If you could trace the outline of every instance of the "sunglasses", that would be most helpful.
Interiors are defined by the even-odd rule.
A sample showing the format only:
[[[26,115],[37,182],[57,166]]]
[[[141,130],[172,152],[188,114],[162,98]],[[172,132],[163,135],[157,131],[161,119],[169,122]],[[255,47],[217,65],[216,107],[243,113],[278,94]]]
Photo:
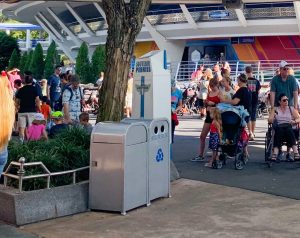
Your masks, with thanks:
[[[287,99],[282,99],[282,102],[286,102],[290,99],[285,98]]]
[[[283,70],[285,71],[289,70],[289,68],[284,67]]]

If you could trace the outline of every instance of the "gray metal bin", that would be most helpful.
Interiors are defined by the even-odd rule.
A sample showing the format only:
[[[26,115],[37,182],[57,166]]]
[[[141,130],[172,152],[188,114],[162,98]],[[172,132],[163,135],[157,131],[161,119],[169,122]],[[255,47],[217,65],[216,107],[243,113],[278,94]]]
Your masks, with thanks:
[[[122,120],[122,122],[127,123],[132,123],[141,122],[147,124],[148,134],[148,141],[149,145],[148,164],[148,204],[150,204],[150,201],[160,197],[170,197],[170,128],[168,120],[164,118],[160,119],[147,120],[139,119],[133,119],[127,118]]]
[[[105,122],[99,123],[94,127],[91,138],[90,178],[89,197],[89,203],[90,209],[113,211],[120,211],[123,215],[129,210],[147,204],[147,155],[148,151],[147,134],[147,129],[145,125],[141,123],[134,123],[130,124],[120,123]]]

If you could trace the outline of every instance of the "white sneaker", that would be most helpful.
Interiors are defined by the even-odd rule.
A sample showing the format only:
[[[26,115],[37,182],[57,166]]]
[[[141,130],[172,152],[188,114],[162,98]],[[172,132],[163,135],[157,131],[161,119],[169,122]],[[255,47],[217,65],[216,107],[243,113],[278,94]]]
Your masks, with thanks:
[[[198,155],[197,157],[191,159],[190,161],[195,162],[199,162],[204,160],[205,158],[202,156]]]

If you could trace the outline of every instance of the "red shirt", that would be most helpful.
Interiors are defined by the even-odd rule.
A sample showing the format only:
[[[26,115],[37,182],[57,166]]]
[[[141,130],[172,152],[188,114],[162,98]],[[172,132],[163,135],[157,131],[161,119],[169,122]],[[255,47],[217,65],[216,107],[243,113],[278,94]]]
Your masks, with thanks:
[[[214,97],[208,96],[207,99],[207,101],[210,101],[216,104],[220,103],[220,99],[219,96],[212,96]]]
[[[214,123],[211,123],[210,126],[210,132],[213,133],[218,133],[218,130]]]
[[[45,120],[47,120],[50,116],[51,110],[50,106],[46,104],[42,104],[41,108],[41,112],[44,116]]]

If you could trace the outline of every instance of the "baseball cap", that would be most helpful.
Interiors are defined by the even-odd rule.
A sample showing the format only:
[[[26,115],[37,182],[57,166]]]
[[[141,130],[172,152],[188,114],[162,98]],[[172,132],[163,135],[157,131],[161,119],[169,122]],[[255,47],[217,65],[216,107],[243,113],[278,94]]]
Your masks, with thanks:
[[[44,115],[40,113],[36,113],[34,116],[34,120],[41,121],[45,120]]]
[[[51,114],[52,118],[62,118],[63,117],[63,113],[60,111],[56,111]]]
[[[287,66],[289,66],[289,64],[285,61],[281,61],[279,65],[279,68],[283,68]]]

